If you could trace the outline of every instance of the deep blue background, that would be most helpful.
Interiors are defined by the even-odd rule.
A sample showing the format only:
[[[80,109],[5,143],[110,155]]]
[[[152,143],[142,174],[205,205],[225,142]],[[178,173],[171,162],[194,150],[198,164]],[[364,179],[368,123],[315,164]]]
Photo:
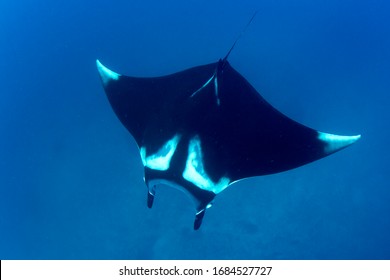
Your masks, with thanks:
[[[0,259],[386,259],[390,258],[389,110],[390,106],[390,7],[386,0],[370,1],[303,0],[295,1],[219,1],[201,0],[179,1],[142,1],[22,0],[24,1],[0,1]],[[241,181],[218,196],[213,207],[207,212],[201,231],[192,231],[194,207],[185,195],[172,188],[158,188],[154,209],[150,210],[145,206],[146,190],[142,178],[142,164],[134,141],[117,119],[106,100],[95,66],[96,57],[116,72],[137,76],[163,75],[197,65],[213,62],[224,56],[253,13],[258,8],[259,13],[230,56],[230,63],[247,78],[272,105],[295,120],[322,131],[341,134],[363,134],[362,139],[351,147],[327,158],[289,172]]]

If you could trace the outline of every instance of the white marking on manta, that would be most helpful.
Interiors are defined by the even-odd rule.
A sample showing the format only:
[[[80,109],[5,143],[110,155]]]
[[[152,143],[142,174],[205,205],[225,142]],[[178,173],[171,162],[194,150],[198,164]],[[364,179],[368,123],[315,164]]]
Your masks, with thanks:
[[[218,94],[218,82],[217,77],[218,77],[215,73],[214,77],[215,76],[214,82],[215,90],[215,94],[218,107],[220,104],[220,100]]]
[[[220,100],[218,94],[218,85],[217,76],[215,72],[212,77],[200,88],[193,93],[190,97],[193,97],[204,88],[214,79],[214,84],[216,100],[218,107],[220,104]]]
[[[324,150],[325,153],[331,153],[335,152],[352,144],[361,138],[361,135],[349,136],[343,136],[326,133],[322,132],[318,132],[318,139],[325,142],[326,144]]]
[[[156,153],[149,156],[146,156],[146,149],[145,147],[141,147],[140,152],[142,161],[144,166],[149,168],[152,169],[157,170],[164,171],[169,169],[170,163],[179,142],[182,135],[176,134],[173,138],[166,142]]]
[[[188,148],[188,157],[186,163],[185,169],[183,173],[183,178],[188,181],[192,183],[198,187],[204,190],[211,191],[217,194],[224,190],[225,188],[229,186],[230,180],[229,178],[223,177],[216,183],[213,182],[205,171],[203,163],[203,156],[201,148],[201,143],[199,138],[200,137],[196,136],[191,139]]]
[[[204,88],[211,82],[215,75],[215,73],[204,85],[193,93],[190,97],[193,97],[194,96]]]
[[[101,77],[104,85],[108,85],[106,84],[111,80],[118,80],[121,75],[111,70],[106,67],[98,60],[96,60],[96,64]]]

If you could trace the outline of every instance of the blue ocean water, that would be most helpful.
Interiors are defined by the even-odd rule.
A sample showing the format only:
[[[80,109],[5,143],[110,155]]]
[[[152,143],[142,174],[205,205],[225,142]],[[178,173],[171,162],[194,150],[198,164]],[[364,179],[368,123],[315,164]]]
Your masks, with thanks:
[[[184,1],[92,1],[24,0],[0,2],[0,136],[0,259],[390,259],[389,111],[390,105],[390,5],[386,0],[366,1],[305,0],[243,1],[194,0]],[[293,119],[322,131],[347,135],[362,134],[362,139],[351,147],[327,158],[288,172],[241,181],[217,196],[214,206],[207,211],[201,230],[193,231],[194,208],[187,197],[175,189],[158,188],[153,210],[147,208],[142,164],[135,142],[116,118],[104,94],[95,65],[97,58],[117,72],[135,76],[157,76],[216,61],[224,56],[255,10],[259,13],[231,53],[229,61],[275,107]]]

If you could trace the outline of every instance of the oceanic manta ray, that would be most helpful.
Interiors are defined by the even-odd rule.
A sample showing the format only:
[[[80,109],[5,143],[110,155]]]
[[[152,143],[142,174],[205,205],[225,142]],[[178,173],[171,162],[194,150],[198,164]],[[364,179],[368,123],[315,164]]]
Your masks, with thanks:
[[[207,208],[211,206],[216,195],[240,180],[251,177],[276,173],[292,169],[322,158],[345,148],[358,140],[361,135],[349,136],[341,136],[317,131],[292,120],[271,106],[242,75],[231,66],[227,59],[232,47],[225,58],[213,63],[195,67],[166,76],[149,78],[131,77],[119,74],[107,68],[98,59],[96,63],[107,97],[116,115],[134,138],[138,146],[144,168],[144,178],[147,188],[147,206],[152,207],[157,185],[169,185],[184,191],[194,202],[196,210],[194,229],[199,228]]]

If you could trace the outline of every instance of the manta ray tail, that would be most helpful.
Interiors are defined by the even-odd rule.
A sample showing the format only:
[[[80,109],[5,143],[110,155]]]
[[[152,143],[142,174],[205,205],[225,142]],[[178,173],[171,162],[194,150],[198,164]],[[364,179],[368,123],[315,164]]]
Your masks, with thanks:
[[[222,61],[223,63],[226,62],[231,52],[235,46],[237,42],[242,36],[245,32],[255,17],[257,15],[258,11],[255,11],[255,12],[251,18],[248,22],[247,24],[238,36],[231,47],[228,52],[225,56]]]

